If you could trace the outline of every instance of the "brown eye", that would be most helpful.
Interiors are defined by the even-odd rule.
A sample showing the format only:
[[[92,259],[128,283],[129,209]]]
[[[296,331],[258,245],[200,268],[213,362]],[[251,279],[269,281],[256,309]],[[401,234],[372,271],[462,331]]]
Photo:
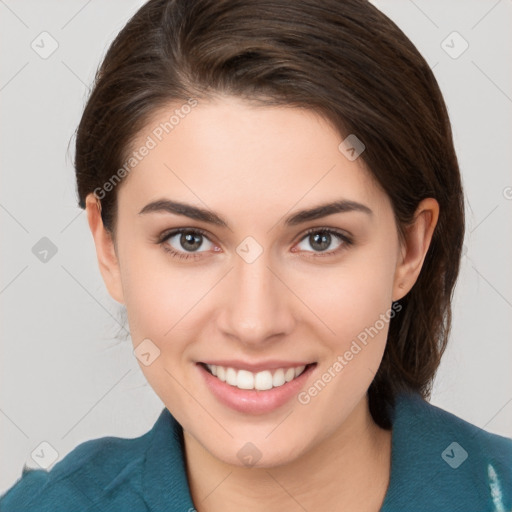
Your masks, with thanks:
[[[307,252],[319,253],[319,255],[329,255],[337,253],[346,246],[350,246],[352,243],[351,239],[342,233],[332,229],[322,228],[313,228],[307,232],[305,236],[301,240],[301,244],[309,245],[312,251],[306,247],[298,248]]]
[[[186,259],[190,257],[195,258],[200,257],[197,253],[207,252],[213,247],[214,247],[212,243],[202,231],[196,229],[192,230],[179,229],[165,233],[158,243],[162,245],[165,250],[176,257]],[[205,241],[206,239],[211,246],[204,251],[198,250],[205,245]]]

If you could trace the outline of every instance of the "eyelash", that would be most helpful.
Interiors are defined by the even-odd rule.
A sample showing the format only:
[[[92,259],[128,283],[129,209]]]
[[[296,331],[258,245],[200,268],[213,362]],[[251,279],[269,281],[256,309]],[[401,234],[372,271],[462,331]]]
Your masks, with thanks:
[[[169,247],[165,242],[177,234],[200,234],[209,240],[208,233],[199,228],[188,228],[190,229],[179,228],[163,234],[156,243],[162,246],[163,250],[171,255],[171,257],[180,259],[181,260],[196,259],[202,257],[197,253],[181,253]],[[316,253],[313,257],[326,257],[337,254],[344,249],[353,245],[353,240],[345,234],[340,231],[329,228],[321,228],[316,227],[310,229],[304,233],[299,242],[303,241],[307,236],[313,233],[325,233],[336,236],[344,243],[337,249],[332,251]]]

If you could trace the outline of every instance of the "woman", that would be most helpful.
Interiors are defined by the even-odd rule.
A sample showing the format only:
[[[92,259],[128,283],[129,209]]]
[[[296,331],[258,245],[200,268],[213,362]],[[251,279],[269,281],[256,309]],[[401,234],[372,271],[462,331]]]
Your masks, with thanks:
[[[77,132],[75,160],[79,205],[86,209],[103,279],[111,296],[126,307],[134,351],[145,377],[166,406],[151,431],[136,439],[100,438],[81,444],[48,472],[30,469],[1,499],[2,510],[244,511],[303,510],[411,511],[508,510],[512,507],[512,440],[484,431],[428,403],[432,382],[447,342],[451,323],[451,298],[458,274],[464,231],[463,193],[447,110],[433,74],[412,43],[387,17],[365,0],[284,1],[150,0],[134,15],[111,46],[100,69]]]

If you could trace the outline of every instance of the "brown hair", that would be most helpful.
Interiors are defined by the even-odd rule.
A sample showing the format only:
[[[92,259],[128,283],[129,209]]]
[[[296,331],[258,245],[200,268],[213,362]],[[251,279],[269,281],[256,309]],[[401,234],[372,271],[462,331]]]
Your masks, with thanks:
[[[367,146],[361,156],[368,169],[391,200],[400,238],[422,198],[434,197],[441,207],[438,222],[417,283],[400,302],[401,310],[390,322],[388,340],[382,363],[368,391],[372,416],[381,427],[390,428],[389,407],[400,390],[418,391],[427,399],[451,328],[451,300],[459,269],[464,232],[464,205],[461,181],[446,105],[432,71],[413,44],[392,21],[366,0],[150,0],[133,16],[112,43],[96,75],[94,86],[77,130],[75,163],[79,204],[84,209],[86,196],[108,182],[129,156],[131,144],[155,111],[172,102],[211,98],[218,94],[229,94],[260,104],[300,106],[319,112],[339,130],[340,140],[353,132]],[[116,187],[101,196],[102,220],[115,241]]]

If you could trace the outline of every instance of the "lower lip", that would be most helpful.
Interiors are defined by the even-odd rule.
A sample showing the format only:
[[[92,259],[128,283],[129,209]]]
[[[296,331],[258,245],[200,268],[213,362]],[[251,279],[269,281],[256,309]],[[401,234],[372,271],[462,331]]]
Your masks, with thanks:
[[[278,387],[263,391],[255,390],[243,390],[225,383],[207,371],[201,364],[196,364],[203,377],[208,387],[215,397],[223,404],[239,412],[247,414],[262,414],[271,412],[282,406],[299,393],[311,373],[317,364],[309,365],[304,372],[298,377]]]

